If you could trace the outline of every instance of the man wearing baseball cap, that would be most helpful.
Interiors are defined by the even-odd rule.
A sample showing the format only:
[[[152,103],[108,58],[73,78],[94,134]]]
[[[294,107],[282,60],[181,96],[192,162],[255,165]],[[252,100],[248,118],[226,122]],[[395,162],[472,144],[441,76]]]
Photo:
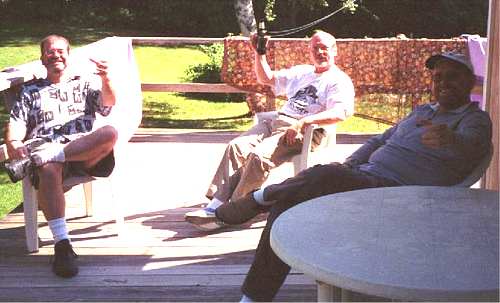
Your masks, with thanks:
[[[270,232],[273,222],[286,210],[305,201],[324,195],[366,188],[412,185],[448,186],[458,184],[471,173],[488,151],[491,143],[492,125],[489,115],[471,102],[469,96],[475,80],[470,62],[465,55],[457,53],[444,53],[430,57],[425,63],[432,73],[433,102],[419,106],[405,118],[383,133],[369,139],[342,164],[336,163],[314,166],[278,184],[273,184],[250,193],[242,198],[220,206],[215,212],[215,220],[219,220],[227,224],[241,224],[262,212],[270,211],[257,248],[255,258],[242,286],[243,297],[241,301],[271,301],[283,283],[289,271],[290,267],[276,256],[270,245]]]
[[[460,63],[467,67],[473,74],[474,70],[471,61],[470,61],[468,56],[464,54],[455,52],[444,52],[444,53],[431,56],[426,61],[426,67],[430,69],[433,69],[438,60],[446,59]]]
[[[470,95],[475,83],[475,77],[473,68],[468,56],[462,53],[450,52],[446,52],[441,54],[433,55],[426,60],[426,67],[433,71],[433,88],[432,90],[433,96],[441,107],[452,109],[457,108],[465,104],[470,103]]]

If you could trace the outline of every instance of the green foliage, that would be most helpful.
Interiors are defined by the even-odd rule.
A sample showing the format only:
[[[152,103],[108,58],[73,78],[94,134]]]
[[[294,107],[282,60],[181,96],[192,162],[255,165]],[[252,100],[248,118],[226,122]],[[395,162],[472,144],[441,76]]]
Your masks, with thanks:
[[[337,14],[319,24],[319,29],[325,30],[340,38],[387,37],[392,37],[402,33],[409,37],[416,38],[445,38],[456,37],[466,33],[486,35],[486,26],[488,15],[488,0],[435,0],[431,1],[413,0],[376,0],[372,1],[364,0],[305,0],[301,1],[291,0],[266,0],[263,5],[255,1],[256,16],[262,12],[269,14],[264,4],[268,4],[274,1],[272,8],[272,20],[268,20],[268,30],[281,30],[296,27],[318,19],[342,6],[347,6],[343,14]],[[297,33],[291,37],[302,37],[312,34],[312,30]]]
[[[214,44],[198,46],[199,48],[208,58],[208,62],[198,64],[190,65],[185,72],[186,76],[182,79],[186,82],[201,83],[221,83],[221,76],[220,78],[221,69],[224,53],[224,45],[219,43],[214,43]],[[240,94],[224,94],[220,93],[216,94],[212,93],[188,93],[185,95],[192,98],[196,98],[214,101],[235,102],[241,102],[244,97]]]
[[[142,82],[147,83],[161,82],[166,83],[177,83],[182,81],[185,76],[185,73],[190,64],[197,63],[201,64],[208,62],[208,58],[204,53],[200,51],[199,47],[194,46],[164,47],[144,46],[134,45],[134,51],[139,68]]]
[[[220,37],[224,36],[229,32],[239,32],[239,27],[237,23],[233,8],[233,0],[213,0],[209,1],[191,0],[150,0],[146,1],[112,0],[107,1],[93,0],[46,0],[42,1],[24,0],[2,0],[0,7],[2,19],[0,21],[0,28],[8,28],[7,24],[25,24],[35,28],[42,24],[52,24],[62,26],[93,27],[102,27],[118,30],[122,29],[147,30],[157,35],[166,36],[187,36]]]
[[[220,83],[221,81],[220,75],[222,63],[224,52],[224,48],[223,44],[217,43],[209,45],[202,45],[198,47],[208,58],[208,62],[200,64],[190,65],[186,72],[186,77],[184,78],[186,82],[215,83]]]
[[[11,183],[6,173],[2,169],[0,172],[0,219],[2,218],[15,208],[22,203],[22,197],[21,182]]]
[[[21,25],[31,32],[37,32],[48,25],[54,28],[53,32],[64,34],[65,29],[69,26],[80,28],[103,28],[115,35],[119,32],[127,32],[148,31],[151,36],[179,36],[222,37],[240,31],[234,12],[233,0],[157,0],[141,1],[119,0],[100,1],[96,0],[46,0],[42,1],[24,0],[0,0],[0,32]],[[267,18],[269,30],[279,30],[296,27],[311,22],[344,5],[348,7],[343,14],[338,14],[320,24],[321,28],[341,38],[384,37],[393,36],[402,33],[409,37],[434,38],[444,38],[455,37],[465,33],[478,34],[485,37],[488,12],[488,0],[306,0],[271,0],[253,1],[256,20]],[[310,31],[302,31],[294,37],[303,37],[309,35]]]
[[[248,115],[248,106],[242,102],[225,102],[221,100],[210,101],[206,100],[188,98],[180,94],[168,93],[155,93],[145,92],[143,95],[143,114],[142,127],[169,128],[192,129],[213,129],[236,130],[246,130],[250,127],[252,120]]]
[[[356,0],[341,0],[343,4],[343,8],[344,7],[351,13],[355,13],[358,7],[358,3],[357,5]]]
[[[265,6],[264,10],[265,18],[268,22],[274,21],[276,18],[276,16],[273,11],[273,8],[275,4],[275,0],[267,0]]]

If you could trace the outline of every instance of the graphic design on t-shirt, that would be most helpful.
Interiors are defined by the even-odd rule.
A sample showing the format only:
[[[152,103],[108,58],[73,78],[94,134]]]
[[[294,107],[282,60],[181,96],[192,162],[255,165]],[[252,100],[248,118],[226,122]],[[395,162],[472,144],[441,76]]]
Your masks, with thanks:
[[[42,137],[52,141],[64,142],[68,140],[65,136],[89,132],[92,129],[96,111],[105,115],[109,114],[110,108],[104,107],[100,104],[99,99],[100,92],[91,88],[89,81],[79,81],[79,79],[75,79],[63,85],[53,86],[47,81],[41,80],[25,90],[20,103],[15,104],[11,113],[11,119],[22,121],[24,120],[26,124],[29,138],[36,137]]]
[[[310,106],[318,103],[317,89],[314,86],[310,85],[297,91],[295,95],[289,99],[287,103],[287,107],[294,112],[300,115],[304,115],[309,113],[308,108]]]

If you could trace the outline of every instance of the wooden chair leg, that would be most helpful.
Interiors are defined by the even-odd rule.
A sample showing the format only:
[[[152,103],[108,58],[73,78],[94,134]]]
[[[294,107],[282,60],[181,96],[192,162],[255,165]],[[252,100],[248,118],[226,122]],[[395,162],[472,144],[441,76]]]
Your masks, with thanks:
[[[22,180],[23,194],[23,204],[25,225],[26,241],[27,249],[30,253],[39,251],[38,232],[38,223],[37,219],[38,209],[38,204],[36,196],[36,191],[33,187],[29,178],[25,178]]]

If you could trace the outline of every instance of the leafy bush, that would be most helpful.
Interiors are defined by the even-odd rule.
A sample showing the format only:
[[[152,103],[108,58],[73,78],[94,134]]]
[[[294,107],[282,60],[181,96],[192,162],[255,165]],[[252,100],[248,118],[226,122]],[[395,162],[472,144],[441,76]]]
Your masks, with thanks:
[[[221,83],[221,76],[220,78],[221,69],[224,53],[224,46],[220,42],[208,45],[203,45],[199,46],[200,50],[208,56],[208,62],[189,66],[185,73],[184,81],[195,83]],[[186,93],[186,97],[204,99],[212,101],[237,102],[241,102],[244,98],[242,94],[211,93]]]
[[[186,70],[186,77],[183,79],[190,82],[211,83],[221,83],[220,74],[221,68],[224,52],[224,46],[219,43],[215,44],[207,45],[203,45],[199,46],[202,52],[207,55],[209,59],[207,63],[192,65]]]

